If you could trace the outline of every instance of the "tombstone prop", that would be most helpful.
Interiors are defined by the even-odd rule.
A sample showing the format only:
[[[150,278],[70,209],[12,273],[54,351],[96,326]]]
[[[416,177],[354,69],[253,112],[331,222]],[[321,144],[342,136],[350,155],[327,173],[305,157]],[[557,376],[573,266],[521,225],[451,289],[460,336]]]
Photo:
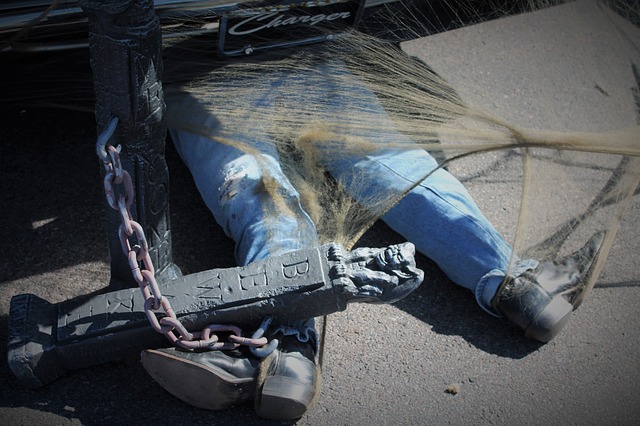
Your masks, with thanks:
[[[272,316],[275,320],[288,321],[320,316],[344,310],[349,302],[392,303],[408,295],[422,283],[424,273],[415,266],[413,243],[406,243],[382,249],[361,248],[347,253],[337,243],[305,249],[255,262],[243,267],[215,269],[181,277],[161,285],[163,296],[169,299],[180,322],[189,330],[201,329],[211,323],[232,324],[254,330],[265,316]],[[53,304],[29,294],[15,296],[11,302],[8,364],[20,383],[28,387],[39,387],[52,381],[68,371],[113,361],[131,359],[138,356],[141,350],[169,345],[168,341],[151,327],[145,313],[143,296],[136,287]]]

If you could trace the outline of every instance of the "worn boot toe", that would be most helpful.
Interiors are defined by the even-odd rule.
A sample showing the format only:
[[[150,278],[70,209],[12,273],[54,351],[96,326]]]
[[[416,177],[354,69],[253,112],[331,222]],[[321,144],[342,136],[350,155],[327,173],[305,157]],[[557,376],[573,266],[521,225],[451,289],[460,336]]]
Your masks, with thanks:
[[[587,283],[594,278],[593,271],[604,237],[604,231],[594,235],[580,250],[559,260],[542,262],[535,268],[515,277],[507,277],[498,290],[492,301],[493,308],[511,322],[524,330],[527,337],[543,342],[547,342],[554,338],[567,323],[572,313],[584,299],[591,287]]]

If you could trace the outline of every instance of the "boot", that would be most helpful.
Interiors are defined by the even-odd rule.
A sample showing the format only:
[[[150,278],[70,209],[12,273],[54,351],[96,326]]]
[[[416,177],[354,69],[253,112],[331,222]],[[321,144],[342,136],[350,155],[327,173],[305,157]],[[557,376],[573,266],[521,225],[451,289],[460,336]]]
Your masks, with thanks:
[[[195,407],[212,410],[221,410],[254,398],[260,360],[249,353],[246,347],[237,350],[225,351],[192,352],[174,348],[144,351],[141,356],[143,365],[148,374],[167,391],[181,400]]]
[[[195,407],[213,410],[221,410],[251,399],[255,397],[255,408],[258,415],[266,419],[289,420],[300,418],[313,403],[319,394],[320,378],[318,334],[312,320],[301,321],[300,333],[310,337],[307,342],[301,342],[293,335],[287,335],[278,329],[271,334],[270,338],[277,338],[279,342],[277,349],[263,360],[252,355],[246,346],[232,351],[217,351],[197,352],[185,351],[175,348],[142,351],[142,364],[149,375],[167,391],[181,400]]]
[[[277,350],[264,360],[261,365],[255,402],[255,408],[258,416],[266,419],[279,420],[292,420],[300,418],[313,404],[320,393],[321,378],[320,369],[319,342],[314,339],[302,343],[294,336],[286,336],[276,335],[280,343]]]
[[[604,239],[605,232],[598,232],[580,250],[560,260],[542,262],[535,268],[515,277],[506,277],[496,293],[492,301],[493,308],[514,324],[525,330],[525,336],[542,342],[547,342],[554,338],[566,324],[573,310],[577,308],[591,288],[587,286],[601,245]]]

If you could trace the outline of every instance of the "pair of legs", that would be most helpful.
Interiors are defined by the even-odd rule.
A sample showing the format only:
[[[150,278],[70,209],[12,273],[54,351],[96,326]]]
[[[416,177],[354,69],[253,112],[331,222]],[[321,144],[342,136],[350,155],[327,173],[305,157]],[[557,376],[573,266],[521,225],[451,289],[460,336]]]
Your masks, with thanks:
[[[386,143],[410,144],[404,135],[393,130],[387,114],[374,95],[338,62],[324,62],[300,72],[292,69],[271,72],[260,76],[234,77],[222,83],[226,89],[219,98],[208,99],[220,113],[186,117],[180,112],[198,110],[189,106],[196,100],[188,96],[169,102],[170,133],[206,204],[227,235],[236,242],[235,257],[239,265],[319,244],[315,224],[301,206],[300,196],[283,172],[276,147],[269,135],[269,113],[277,114],[283,105],[314,104],[314,115],[339,124],[343,114],[371,114],[381,132],[362,126],[342,126],[347,136],[379,143],[380,149],[358,154],[328,155],[322,161],[327,170],[344,185],[348,193],[364,206],[379,193],[402,193],[412,189],[382,217],[389,226],[415,245],[418,251],[435,261],[451,280],[473,292],[480,306],[492,315],[502,315],[536,340],[549,341],[563,327],[574,307],[575,296],[580,294],[602,238],[595,238],[580,251],[562,260],[552,262],[520,261],[508,272],[513,251],[481,212],[461,183],[444,169],[438,169],[434,158],[422,149],[395,150],[384,147]],[[281,343],[273,354],[261,362],[240,351],[184,352],[174,348],[143,352],[143,366],[167,390],[184,401],[202,408],[223,409],[241,401],[254,399],[258,416],[277,419],[293,419],[302,416],[318,393],[319,375],[317,338],[313,320],[275,326],[274,331]],[[251,149],[243,151],[232,146],[189,131],[188,121],[208,130],[210,136],[242,143]],[[246,116],[238,118],[234,111],[242,111]],[[268,181],[271,193],[264,188]]]
[[[229,83],[228,96],[232,98],[238,93],[245,94],[238,99],[206,100],[220,106],[221,116],[199,116],[213,137],[224,134],[226,139],[252,147],[255,151],[247,153],[236,148],[184,130],[169,130],[176,148],[193,175],[197,187],[216,220],[236,243],[236,260],[240,265],[319,243],[312,220],[301,206],[300,197],[281,169],[277,149],[267,132],[257,134],[253,129],[269,126],[260,122],[270,108],[276,109],[280,98],[286,97],[289,104],[303,104],[311,102],[318,106],[317,115],[328,121],[340,121],[342,112],[352,115],[356,111],[375,117],[379,128],[393,129],[390,119],[374,94],[348,72],[343,64],[337,61],[321,64],[312,71],[272,73],[256,82],[256,91],[247,90],[250,80],[244,79]],[[423,180],[425,175],[437,168],[436,160],[423,149],[381,149],[377,151],[358,155],[330,155],[323,164],[335,178],[345,184],[350,194],[364,205],[378,193],[400,193],[420,182],[382,218],[391,228],[416,245],[417,250],[437,263],[452,281],[472,291],[481,307],[492,313],[491,301],[508,267],[511,257],[511,248],[481,212],[462,184],[446,170],[438,169]],[[360,127],[352,131],[346,125],[347,137],[358,138],[382,145],[387,142],[411,146],[410,141],[400,132],[389,130],[383,134]],[[272,200],[261,187],[263,174],[268,175],[276,184],[290,214],[279,214]],[[232,109],[242,104],[248,113],[242,122],[225,121],[224,109]],[[254,118],[249,111],[260,109],[261,113]],[[187,103],[198,101],[187,97],[180,100]],[[523,267],[530,268],[536,265],[525,262]],[[243,85],[241,92],[234,89],[235,85]],[[175,109],[182,109],[185,104],[176,104]]]

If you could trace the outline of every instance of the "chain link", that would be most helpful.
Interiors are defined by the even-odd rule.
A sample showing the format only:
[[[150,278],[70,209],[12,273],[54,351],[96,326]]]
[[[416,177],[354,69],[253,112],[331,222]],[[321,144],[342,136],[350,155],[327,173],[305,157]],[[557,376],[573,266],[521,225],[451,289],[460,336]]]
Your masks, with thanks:
[[[224,350],[237,348],[242,345],[258,349],[267,344],[267,339],[262,335],[271,318],[266,319],[256,333],[250,338],[242,337],[242,332],[239,327],[231,325],[209,325],[199,332],[189,332],[178,319],[168,299],[163,297],[155,277],[155,269],[150,256],[148,243],[142,226],[131,217],[131,207],[134,197],[134,188],[131,176],[122,166],[120,155],[121,146],[115,147],[108,143],[116,129],[118,119],[113,118],[98,138],[97,152],[105,168],[104,188],[108,206],[119,212],[121,219],[118,234],[123,252],[127,258],[134,278],[143,294],[145,315],[154,330],[165,335],[174,345],[186,349]],[[228,338],[229,342],[219,342],[218,336],[213,333],[221,331],[230,332]],[[274,340],[266,349],[272,352],[273,343],[278,342]],[[156,312],[165,315],[159,320]]]

